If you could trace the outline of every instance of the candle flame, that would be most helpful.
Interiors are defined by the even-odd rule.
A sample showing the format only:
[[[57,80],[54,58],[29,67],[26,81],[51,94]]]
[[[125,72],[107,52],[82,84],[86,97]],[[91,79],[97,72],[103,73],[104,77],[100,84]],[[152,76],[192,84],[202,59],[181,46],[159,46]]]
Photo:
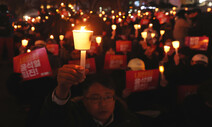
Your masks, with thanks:
[[[79,30],[85,30],[85,26],[81,26],[81,29]]]
[[[164,71],[164,66],[162,65],[159,66],[159,70],[162,74]]]

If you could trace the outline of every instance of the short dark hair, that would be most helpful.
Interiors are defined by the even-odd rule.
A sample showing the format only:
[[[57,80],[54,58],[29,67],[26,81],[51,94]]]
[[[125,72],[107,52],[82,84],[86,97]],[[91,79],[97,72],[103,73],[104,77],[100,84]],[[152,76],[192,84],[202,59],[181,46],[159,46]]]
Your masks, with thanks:
[[[82,85],[82,88],[83,96],[87,91],[94,83],[98,83],[105,87],[113,90],[116,91],[116,86],[113,79],[109,74],[102,73],[100,74],[96,74],[88,75],[86,79]]]

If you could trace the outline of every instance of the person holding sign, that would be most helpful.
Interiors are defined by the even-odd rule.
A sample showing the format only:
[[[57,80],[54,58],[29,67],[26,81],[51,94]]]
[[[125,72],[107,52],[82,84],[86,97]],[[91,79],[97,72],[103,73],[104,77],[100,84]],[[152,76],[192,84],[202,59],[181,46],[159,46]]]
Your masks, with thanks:
[[[58,78],[58,84],[53,92],[47,99],[42,111],[41,116],[41,121],[42,126],[63,127],[69,126],[74,127],[80,126],[81,127],[101,127],[99,126],[106,127],[140,127],[140,123],[136,117],[125,109],[122,104],[116,96],[115,93],[114,83],[110,76],[106,75],[99,74],[85,77],[86,76],[82,73],[86,70],[81,66],[69,64],[64,66],[59,69],[57,80]],[[77,85],[82,82],[83,91],[83,95],[80,97],[71,99],[70,101],[71,96],[70,89],[75,85]]]

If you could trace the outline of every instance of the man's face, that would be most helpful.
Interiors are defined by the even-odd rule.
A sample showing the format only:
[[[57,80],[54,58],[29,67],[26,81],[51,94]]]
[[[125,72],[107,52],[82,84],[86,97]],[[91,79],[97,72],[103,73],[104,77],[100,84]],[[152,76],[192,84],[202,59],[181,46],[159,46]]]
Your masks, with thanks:
[[[114,90],[107,88],[98,83],[94,83],[88,90],[86,94],[84,96],[84,101],[83,101],[86,108],[89,113],[96,119],[102,122],[103,123],[105,123],[109,118],[112,114],[114,110],[115,104],[114,96],[115,94]]]

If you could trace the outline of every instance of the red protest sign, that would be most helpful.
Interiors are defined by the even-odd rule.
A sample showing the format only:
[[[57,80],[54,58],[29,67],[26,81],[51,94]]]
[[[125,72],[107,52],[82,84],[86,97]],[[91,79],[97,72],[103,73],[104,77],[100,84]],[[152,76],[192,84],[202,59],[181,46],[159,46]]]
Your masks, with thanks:
[[[185,40],[185,45],[191,48],[192,49],[204,51],[206,51],[208,47],[209,40],[210,39],[206,36],[197,37],[199,36],[195,37],[186,37]]]
[[[155,89],[158,87],[159,83],[159,70],[157,69],[151,69],[153,70],[137,71],[127,71],[126,74],[126,88],[129,89],[133,92],[138,91],[143,91]]]
[[[126,69],[127,65],[127,56],[125,55],[105,55],[104,68],[105,69]]]
[[[17,73],[21,73],[24,80],[29,80],[44,77],[52,75],[52,71],[49,62],[46,50],[45,48],[41,48],[37,49],[32,51],[33,52],[23,54],[15,57],[13,59],[13,64],[14,72]]]
[[[59,53],[59,45],[57,44],[46,44],[46,46],[47,50],[55,55],[58,55]]]
[[[96,73],[96,68],[95,59],[93,58],[88,58],[87,60],[86,58],[86,63],[85,68],[88,69],[89,69],[89,70],[88,74],[92,74]],[[73,60],[68,62],[70,64],[75,64],[80,65],[80,60]]]
[[[97,50],[98,46],[98,43],[94,42],[92,42],[90,48],[87,52],[89,53],[93,53],[96,54],[98,49]]]
[[[150,19],[143,19],[145,18],[141,19],[140,24],[143,25],[148,25],[150,21],[148,20]]]
[[[168,16],[165,15],[164,12],[159,12],[156,14],[156,18],[159,20],[160,24],[162,24],[168,21],[169,17],[168,19]]]
[[[116,51],[119,52],[130,52],[132,49],[132,41],[127,41],[129,40],[123,41],[125,40],[119,40],[117,41],[116,42]]]

